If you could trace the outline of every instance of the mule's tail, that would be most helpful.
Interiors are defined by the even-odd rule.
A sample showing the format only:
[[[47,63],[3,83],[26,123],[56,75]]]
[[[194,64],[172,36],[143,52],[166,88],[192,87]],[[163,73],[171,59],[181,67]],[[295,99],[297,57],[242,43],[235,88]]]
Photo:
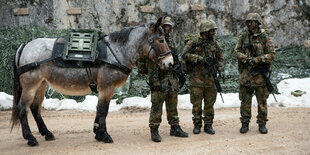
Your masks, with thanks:
[[[14,80],[14,84],[13,101],[13,105],[11,121],[12,126],[11,127],[11,132],[13,128],[13,127],[17,125],[19,125],[20,122],[17,120],[19,120],[17,108],[17,105],[21,97],[22,91],[22,90],[19,79],[19,74],[17,72],[17,68],[15,58],[16,60],[16,56],[15,54],[13,61],[14,59],[13,64]],[[17,51],[16,54],[18,53]]]

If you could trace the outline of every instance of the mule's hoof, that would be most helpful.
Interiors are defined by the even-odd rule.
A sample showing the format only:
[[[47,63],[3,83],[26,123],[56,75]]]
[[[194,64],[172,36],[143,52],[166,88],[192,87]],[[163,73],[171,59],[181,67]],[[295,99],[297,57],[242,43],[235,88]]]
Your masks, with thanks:
[[[26,143],[30,146],[38,146],[38,142],[37,142],[36,138],[35,138],[28,140],[28,143]]]
[[[108,136],[103,139],[103,142],[108,143],[113,143],[113,140],[109,134]]]
[[[46,141],[50,141],[55,140],[55,138],[53,134],[54,133],[49,132],[46,136],[45,134],[45,139]]]
[[[96,134],[95,138],[97,141],[101,141],[107,143],[113,143],[113,141],[110,135],[106,132],[102,133],[104,134]]]

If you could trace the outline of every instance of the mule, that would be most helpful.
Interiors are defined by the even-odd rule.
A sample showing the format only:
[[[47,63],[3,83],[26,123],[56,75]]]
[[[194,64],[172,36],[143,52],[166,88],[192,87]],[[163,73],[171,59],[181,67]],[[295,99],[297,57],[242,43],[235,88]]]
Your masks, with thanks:
[[[19,73],[18,68],[34,62],[39,62],[49,59],[52,55],[52,51],[56,38],[38,38],[27,43],[23,49],[19,49],[16,53],[14,62],[14,96],[12,118],[11,117],[12,128],[20,124],[22,128],[22,134],[25,140],[28,140],[27,144],[31,146],[35,146],[39,144],[31,131],[28,123],[27,114],[30,109],[41,135],[47,140],[54,140],[55,138],[53,134],[46,126],[41,115],[41,109],[47,84],[58,92],[68,95],[77,96],[85,95],[92,92],[89,85],[92,80],[97,84],[98,95],[98,99],[96,115],[94,122],[94,126],[95,140],[107,143],[112,143],[113,141],[106,128],[106,119],[108,112],[109,104],[115,89],[119,87],[125,83],[129,75],[125,72],[108,64],[104,63],[97,67],[90,67],[91,73],[89,76],[85,68],[65,68],[56,66],[51,62],[44,63],[24,73]],[[162,28],[163,22],[163,18],[159,18],[156,23],[149,23],[139,26],[129,28],[113,32],[103,38],[111,45],[108,49],[108,54],[114,51],[115,57],[123,66],[132,69],[141,56],[146,56],[158,64],[163,68],[167,68],[173,64],[173,58],[164,37],[164,33]]]

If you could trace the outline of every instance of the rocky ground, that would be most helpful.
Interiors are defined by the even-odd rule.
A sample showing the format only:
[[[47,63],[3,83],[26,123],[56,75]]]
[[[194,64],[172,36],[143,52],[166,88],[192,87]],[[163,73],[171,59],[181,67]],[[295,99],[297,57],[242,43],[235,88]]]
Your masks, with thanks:
[[[169,126],[166,120],[166,112],[163,116],[163,122],[159,129],[162,139],[162,143],[155,143],[150,140],[150,135],[148,125],[149,109],[129,108],[116,112],[109,113],[107,121],[108,130],[114,141],[111,145],[95,141],[92,129],[95,112],[63,111],[43,111],[42,115],[49,129],[55,134],[56,141],[46,141],[39,133],[32,116],[29,116],[29,122],[32,130],[39,143],[38,147],[29,147],[26,142],[22,137],[21,128],[15,129],[10,133],[9,119],[10,121],[11,111],[0,111],[0,146],[1,154],[103,154],[202,154],[285,154],[310,154],[310,136],[310,108],[269,108],[269,121],[267,126],[270,132],[266,135],[259,134],[256,122],[256,117],[252,118],[249,132],[245,134],[240,134],[239,109],[235,108],[216,109],[216,114],[214,123],[215,135],[210,135],[203,133],[196,135],[192,134],[191,110],[179,110],[179,114],[182,128],[189,133],[189,138],[179,138],[169,136]],[[253,107],[252,112],[254,117],[257,113],[257,109]]]

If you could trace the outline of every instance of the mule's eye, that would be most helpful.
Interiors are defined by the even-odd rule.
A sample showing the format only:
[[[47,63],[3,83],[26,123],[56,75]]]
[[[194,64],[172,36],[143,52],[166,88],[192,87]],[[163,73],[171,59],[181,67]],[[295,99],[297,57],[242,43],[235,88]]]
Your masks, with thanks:
[[[164,43],[164,40],[163,39],[158,41],[161,43]]]

